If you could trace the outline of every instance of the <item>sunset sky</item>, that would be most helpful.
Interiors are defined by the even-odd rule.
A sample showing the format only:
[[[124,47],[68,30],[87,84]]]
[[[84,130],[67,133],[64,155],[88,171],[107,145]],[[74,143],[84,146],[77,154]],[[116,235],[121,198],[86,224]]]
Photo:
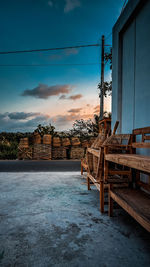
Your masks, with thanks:
[[[33,131],[39,123],[44,124],[52,123],[58,130],[65,130],[71,128],[74,121],[81,118],[85,119],[92,118],[94,113],[98,113],[99,109],[99,100],[97,86],[100,80],[100,47],[73,49],[35,53],[0,55],[0,90],[1,94],[0,107],[0,131]],[[100,43],[101,35],[108,36],[121,11],[124,0],[92,0],[12,0],[0,1],[0,30],[1,34],[0,51],[6,51],[36,49],[56,47],[71,46],[86,44]],[[10,65],[60,64],[51,66],[1,66],[5,64]],[[105,66],[105,81],[110,79],[111,75],[109,70],[109,66]],[[110,99],[105,100],[105,110],[110,111]],[[60,65],[63,64],[85,64],[87,63],[97,63],[89,65]],[[111,44],[111,35],[106,41],[107,44]],[[105,51],[109,51],[108,46]]]

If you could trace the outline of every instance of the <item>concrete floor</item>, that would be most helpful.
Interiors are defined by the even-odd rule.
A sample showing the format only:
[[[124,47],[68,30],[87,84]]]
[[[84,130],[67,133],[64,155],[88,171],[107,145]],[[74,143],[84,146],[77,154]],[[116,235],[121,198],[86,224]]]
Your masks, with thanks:
[[[94,188],[89,192],[79,172],[23,173],[6,173],[0,173],[0,266],[57,266],[95,266],[109,266],[113,267],[122,266],[150,266],[150,234],[145,230],[128,215],[120,209],[115,211],[115,217],[109,218],[107,214],[101,215],[99,211],[99,197],[98,192]]]

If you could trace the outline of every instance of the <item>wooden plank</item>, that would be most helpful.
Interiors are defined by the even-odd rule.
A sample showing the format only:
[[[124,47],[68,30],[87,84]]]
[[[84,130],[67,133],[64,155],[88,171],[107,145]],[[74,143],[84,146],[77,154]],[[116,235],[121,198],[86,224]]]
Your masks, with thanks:
[[[141,155],[129,154],[106,154],[105,156],[105,160],[108,161],[116,163],[122,165],[127,166],[131,168],[137,169],[147,173],[150,173],[150,157]]]
[[[115,201],[124,209],[139,223],[148,231],[150,232],[150,198],[140,190],[128,189],[116,189],[114,190],[110,190],[110,197]]]
[[[132,147],[135,148],[150,148],[150,141],[149,143],[147,142],[140,142],[138,143],[137,141],[136,143],[132,143]]]
[[[99,154],[99,149],[97,150],[92,148],[88,148],[88,152],[92,154],[97,157],[99,157],[100,153]]]

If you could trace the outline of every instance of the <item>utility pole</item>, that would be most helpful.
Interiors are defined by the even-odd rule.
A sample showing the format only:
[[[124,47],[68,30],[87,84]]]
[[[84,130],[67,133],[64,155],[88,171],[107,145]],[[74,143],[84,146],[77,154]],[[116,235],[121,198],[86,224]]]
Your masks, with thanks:
[[[101,52],[101,83],[100,98],[100,120],[103,119],[104,105],[104,38],[105,40],[104,35],[102,35],[102,39]]]

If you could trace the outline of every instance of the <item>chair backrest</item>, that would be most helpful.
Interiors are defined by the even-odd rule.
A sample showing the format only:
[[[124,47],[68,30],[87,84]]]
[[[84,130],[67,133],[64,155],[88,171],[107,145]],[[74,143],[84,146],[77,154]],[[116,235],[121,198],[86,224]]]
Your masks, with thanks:
[[[103,146],[112,145],[110,144],[115,145],[115,144],[122,145],[129,145],[131,141],[131,134],[115,134],[117,135],[112,135],[105,140],[103,144]]]
[[[99,148],[100,148],[100,147],[106,139],[106,136],[101,134],[99,134],[95,141],[93,143],[91,147],[92,148],[97,148],[95,149]]]
[[[146,127],[142,128],[134,129],[132,133],[132,142],[134,147],[136,147],[136,143],[138,148],[140,146],[143,147],[141,146],[146,147],[150,147],[150,127]],[[136,137],[138,136],[142,137],[140,139]]]

